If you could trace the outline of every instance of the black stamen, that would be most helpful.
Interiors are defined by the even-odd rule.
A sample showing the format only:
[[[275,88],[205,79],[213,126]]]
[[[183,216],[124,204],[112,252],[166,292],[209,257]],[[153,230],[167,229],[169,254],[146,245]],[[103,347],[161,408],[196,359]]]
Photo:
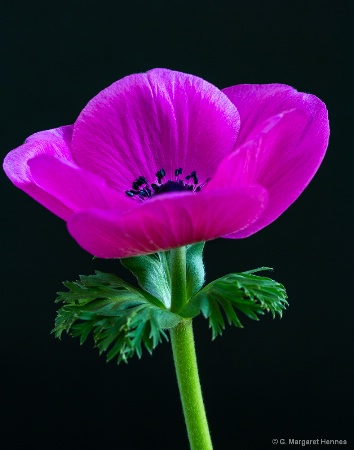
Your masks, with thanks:
[[[148,184],[148,183],[145,177],[141,176],[137,179],[143,184]]]
[[[161,168],[155,175],[158,179],[160,179],[164,177],[166,173],[165,173],[164,169]]]
[[[159,185],[160,183],[161,185],[161,180],[165,175],[166,174],[164,169],[162,168],[154,175],[157,177]]]
[[[134,195],[134,193],[132,191],[128,190],[124,192],[126,193],[126,195],[130,196],[128,197],[133,197]]]
[[[132,188],[136,190],[138,190],[140,186],[137,182],[138,181],[134,181],[132,185]]]

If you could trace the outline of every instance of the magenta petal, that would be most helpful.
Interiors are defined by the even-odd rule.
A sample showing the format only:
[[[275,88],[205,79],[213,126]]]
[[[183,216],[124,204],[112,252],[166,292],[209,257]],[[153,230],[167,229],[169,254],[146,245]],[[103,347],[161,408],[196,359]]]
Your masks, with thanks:
[[[24,144],[9,153],[5,158],[3,167],[6,174],[14,184],[58,216],[65,219],[72,213],[59,199],[53,197],[38,186],[34,182],[27,162],[33,158],[44,154],[56,156],[65,159],[69,161],[73,161],[70,146],[73,126],[64,126],[59,128],[36,133],[27,138]]]
[[[119,193],[107,186],[106,182],[100,177],[62,159],[47,155],[42,155],[32,159],[28,163],[30,167],[32,176],[37,185],[57,199],[74,213],[86,209],[95,207],[100,208],[113,208],[123,211],[136,206],[132,200],[127,198],[124,193]]]
[[[129,188],[136,177],[143,176],[151,183],[155,182],[155,173],[162,168],[166,171],[166,178],[173,178],[175,169],[182,167],[184,175],[196,170],[200,180],[204,180],[212,175],[218,164],[233,148],[237,137],[239,126],[239,115],[236,108],[224,93],[211,84],[195,76],[163,69],[155,69],[145,73],[128,76],[116,82],[93,98],[84,109],[75,123],[72,145],[72,150],[76,160],[81,167],[99,174],[108,181],[110,185],[123,192]]]
[[[234,233],[225,237],[234,238],[240,238],[249,236],[272,222],[292,204],[310,182],[322,160],[327,146],[328,130],[326,123],[316,127],[310,122],[305,111],[297,110],[292,110],[271,118],[265,123],[263,132],[255,139],[247,142],[222,162],[216,175],[206,189],[212,189],[216,186],[226,187],[227,183],[231,186],[250,183],[262,185],[268,191],[268,204],[261,217],[246,229]]]
[[[257,134],[262,123],[272,117],[280,113],[293,109],[301,109],[307,111],[309,119],[308,127],[319,127],[319,133],[327,131],[328,136],[328,121],[326,108],[323,102],[313,95],[300,92],[289,86],[281,84],[272,84],[256,85],[245,84],[230,87],[222,90],[234,104],[237,108],[239,112],[241,120],[240,132],[238,138],[237,146],[239,146]]]
[[[261,186],[249,186],[230,189],[213,190],[196,194],[162,194],[134,209],[122,214],[113,210],[106,210],[94,209],[76,214],[69,219],[68,226],[69,232],[85,250],[96,256],[104,258],[120,258],[156,252],[196,242],[208,240],[246,228],[261,215],[266,205],[267,193]]]

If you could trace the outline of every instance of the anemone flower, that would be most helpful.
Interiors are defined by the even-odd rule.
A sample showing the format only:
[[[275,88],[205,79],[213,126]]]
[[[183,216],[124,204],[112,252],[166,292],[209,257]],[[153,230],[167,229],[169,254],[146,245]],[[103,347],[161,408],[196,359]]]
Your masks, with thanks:
[[[96,346],[107,354],[107,360],[126,361],[136,353],[140,358],[143,344],[151,352],[169,329],[175,367],[191,450],[213,450],[200,386],[192,327],[192,319],[201,313],[208,318],[215,338],[225,326],[224,315],[230,325],[241,326],[236,309],[254,319],[265,311],[280,314],[287,304],[285,287],[271,279],[253,274],[261,269],[223,276],[203,287],[205,276],[202,254],[204,241],[220,237],[235,239],[249,236],[271,223],[295,201],[313,177],[324,156],[329,134],[327,112],[324,104],[315,96],[298,92],[291,87],[282,84],[232,86],[221,91],[211,84],[195,76],[163,69],[155,69],[146,73],[128,76],[106,88],[88,103],[74,124],[34,134],[21,146],[9,153],[4,162],[5,171],[13,183],[65,221],[71,234],[84,249],[96,256],[104,258],[126,258],[122,262],[137,278],[139,287],[132,286],[114,275],[98,272],[91,276],[80,276],[80,281],[64,284],[70,291],[57,293],[63,305],[58,312],[54,332],[59,338],[63,331],[80,337],[82,343],[91,332]]]
[[[249,236],[271,223],[292,204],[309,183],[322,161],[328,143],[329,129],[325,105],[316,96],[299,92],[290,86],[279,84],[237,85],[222,90],[196,76],[164,69],[155,69],[146,73],[127,76],[102,91],[87,104],[74,124],[36,133],[28,138],[24,144],[8,154],[4,163],[5,172],[15,185],[67,222],[69,232],[83,248],[95,256],[105,258],[121,258],[157,252],[219,237],[235,239]]]

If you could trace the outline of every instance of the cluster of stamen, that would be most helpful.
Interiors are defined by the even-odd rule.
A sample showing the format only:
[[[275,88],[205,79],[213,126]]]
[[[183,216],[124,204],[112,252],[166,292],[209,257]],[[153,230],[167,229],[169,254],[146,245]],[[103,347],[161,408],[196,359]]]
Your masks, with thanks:
[[[131,189],[126,191],[125,192],[127,196],[137,199],[144,200],[163,193],[181,191],[189,191],[195,193],[200,191],[210,179],[209,177],[205,182],[199,183],[198,176],[194,170],[183,179],[179,178],[182,174],[182,168],[175,169],[175,180],[168,180],[163,183],[163,179],[166,175],[165,169],[161,168],[155,175],[158,182],[150,184],[144,176],[140,176],[133,181]]]

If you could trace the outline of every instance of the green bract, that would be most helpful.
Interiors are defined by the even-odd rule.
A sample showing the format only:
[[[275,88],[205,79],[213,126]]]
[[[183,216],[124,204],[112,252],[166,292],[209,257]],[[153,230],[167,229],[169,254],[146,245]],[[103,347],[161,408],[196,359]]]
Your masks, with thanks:
[[[209,319],[209,324],[212,329],[213,339],[220,334],[225,327],[225,323],[221,310],[229,323],[239,327],[243,327],[235,311],[237,309],[252,319],[258,320],[258,315],[264,314],[264,311],[271,312],[274,318],[276,313],[282,316],[282,311],[288,304],[286,300],[287,296],[283,285],[269,278],[254,275],[255,271],[272,270],[271,268],[264,267],[241,273],[232,273],[218,279],[210,283],[194,296],[191,301],[178,313],[184,317],[196,317],[201,311],[205,317]]]
[[[60,338],[63,331],[79,337],[81,345],[91,333],[100,353],[107,352],[107,361],[116,358],[118,362],[126,361],[136,353],[141,358],[143,345],[151,353],[157,344],[168,337],[165,331],[174,327],[183,320],[194,318],[201,313],[209,320],[213,338],[220,334],[225,327],[225,321],[238,327],[242,327],[236,311],[240,311],[252,319],[258,320],[258,316],[266,312],[277,313],[281,316],[283,309],[287,306],[285,287],[270,278],[254,275],[255,271],[270,270],[264,267],[246,272],[229,274],[210,283],[203,288],[205,274],[202,256],[204,242],[186,246],[186,284],[187,302],[179,311],[171,312],[171,270],[170,251],[124,259],[120,262],[135,275],[140,287],[136,287],[114,275],[100,272],[90,276],[80,276],[80,280],[73,282],[64,282],[69,291],[58,293],[57,302],[62,302],[63,306],[59,309],[53,332]]]
[[[154,254],[146,255],[137,257],[127,258],[121,260],[122,265],[130,270],[135,276],[141,288],[153,295],[163,303],[167,308],[171,308],[171,285],[170,262],[170,252],[162,252]],[[186,246],[186,284],[187,298],[189,299],[200,290],[204,283],[205,275],[203,260],[203,251],[205,242],[195,244]]]
[[[107,351],[107,361],[117,357],[117,362],[126,361],[136,353],[140,357],[142,353],[142,343],[151,352],[162,339],[167,337],[163,330],[174,326],[180,322],[182,318],[166,309],[162,303],[147,292],[133,286],[114,275],[102,273],[97,271],[95,275],[87,276],[80,276],[80,281],[63,283],[70,292],[59,292],[57,302],[65,303],[58,312],[54,330],[56,337],[60,337],[63,331],[69,332],[74,336],[79,336],[82,345],[91,331],[96,345],[101,353]]]

